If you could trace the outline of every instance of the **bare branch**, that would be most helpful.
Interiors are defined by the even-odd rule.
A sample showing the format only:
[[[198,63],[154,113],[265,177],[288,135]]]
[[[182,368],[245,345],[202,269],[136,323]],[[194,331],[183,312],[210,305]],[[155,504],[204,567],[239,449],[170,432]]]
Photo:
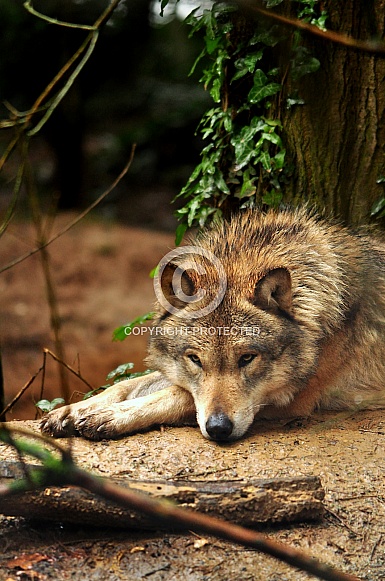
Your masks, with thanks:
[[[91,204],[82,212],[62,229],[49,239],[34,249],[12,261],[0,269],[0,273],[5,271],[22,262],[26,259],[40,251],[43,248],[48,246],[67,232],[74,226],[77,224],[104,199],[112,192],[129,170],[133,160],[136,146],[133,144],[129,160],[121,172],[108,189],[104,192]]]
[[[328,30],[324,31],[316,26],[299,19],[294,18],[290,18],[262,8],[255,3],[251,3],[247,0],[236,0],[241,7],[250,12],[256,13],[287,26],[305,31],[324,40],[332,42],[339,45],[369,53],[381,55],[385,55],[385,43],[375,40],[362,41],[343,34]]]
[[[52,24],[64,27],[71,28],[86,30],[91,31],[95,30],[95,26],[91,25],[83,25],[66,22],[55,19],[48,16],[34,9],[32,5],[32,0],[26,0],[23,5],[26,10],[31,14],[36,17],[49,23]]]
[[[44,350],[43,353],[43,361],[42,368],[43,366],[42,373],[40,389],[40,394],[38,400],[39,401],[43,399],[44,387],[45,383],[46,365],[47,354]],[[39,416],[39,410],[37,406],[36,405],[35,420],[37,420]]]
[[[5,417],[5,414],[11,410],[11,409],[28,389],[32,384],[36,378],[43,369],[44,367],[44,362],[43,364],[35,374],[31,376],[31,377],[15,396],[6,406],[2,411],[0,414],[0,417]]]
[[[35,10],[32,5],[32,0],[26,0],[24,4],[25,9],[36,17],[47,21],[53,24],[90,31],[83,43],[55,76],[53,80],[48,84],[32,106],[30,110],[22,115],[12,112],[15,119],[9,122],[3,122],[0,127],[8,127],[16,125],[21,125],[26,129],[35,113],[41,110],[41,106],[44,101],[80,57],[85,53],[80,62],[70,76],[68,80],[49,105],[46,113],[36,126],[28,132],[29,136],[35,135],[39,131],[68,91],[86,63],[91,55],[96,44],[101,26],[108,20],[121,0],[113,0],[106,9],[91,26],[63,22],[45,15]],[[20,137],[21,133],[16,137],[16,143]]]
[[[80,62],[72,73],[62,89],[57,93],[45,114],[36,126],[26,134],[30,137],[38,133],[50,117],[69,90],[75,81],[92,54],[96,45],[98,39],[99,31],[95,30],[87,39],[83,44],[77,53],[83,52],[86,48],[89,45],[85,53]],[[32,115],[36,111],[35,106],[39,101],[40,99],[44,99],[52,87],[48,86],[44,92],[40,96],[28,116],[26,117],[25,124],[27,124]],[[57,76],[54,81],[55,85],[61,76]],[[76,60],[76,55],[74,55],[74,60]],[[63,69],[60,73],[64,74]]]
[[[96,386],[92,386],[83,376],[64,361],[57,356],[50,350],[48,348],[44,348],[44,353],[49,355],[56,361],[62,365],[82,381],[88,387],[92,390],[94,390]]]

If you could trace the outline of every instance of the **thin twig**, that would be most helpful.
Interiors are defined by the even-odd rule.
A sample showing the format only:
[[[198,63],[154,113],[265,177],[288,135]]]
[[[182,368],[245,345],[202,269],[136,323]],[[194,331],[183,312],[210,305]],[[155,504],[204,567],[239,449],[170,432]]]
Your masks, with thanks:
[[[383,534],[381,534],[374,544],[372,549],[371,552],[369,559],[369,563],[372,561],[377,548],[381,542],[383,537]]]
[[[23,159],[18,168],[15,184],[13,191],[12,197],[4,218],[0,227],[0,237],[3,235],[12,219],[14,214],[21,189],[24,174],[25,164]]]
[[[5,398],[4,385],[3,367],[2,364],[2,356],[1,343],[0,345],[0,409],[1,411],[4,407],[5,403],[4,396]],[[2,410],[2,412],[0,412],[0,422],[2,422],[6,420],[5,414]]]
[[[41,382],[40,393],[38,401],[42,400],[43,398],[44,388],[45,382],[46,364],[47,354],[44,349],[43,354],[42,375]],[[38,407],[36,407],[35,418],[35,420],[37,420],[39,416],[39,411]]]
[[[11,154],[17,145],[19,139],[19,135],[16,135],[13,140],[9,143],[5,151],[0,159],[0,171],[1,171],[8,158]]]
[[[94,390],[94,386],[91,385],[82,375],[61,359],[50,350],[47,348],[43,348],[43,362],[41,366],[38,371],[34,374],[20,390],[12,400],[7,405],[0,413],[0,418],[4,418],[0,422],[5,420],[5,414],[9,412],[12,408],[32,384],[41,371],[43,372],[42,376],[42,380],[40,392],[40,400],[43,396],[44,383],[46,364],[46,358],[47,354],[49,355],[56,361],[67,369],[82,381],[88,387],[92,390]]]
[[[56,361],[62,365],[82,381],[88,387],[92,390],[94,390],[96,386],[93,386],[78,372],[72,367],[66,363],[47,348],[44,348],[44,353],[49,355]]]
[[[64,361],[65,359],[65,352],[61,334],[62,327],[58,301],[56,290],[52,273],[50,256],[48,248],[43,247],[39,255],[44,277],[46,297],[50,316],[50,325],[53,332],[55,348],[59,358]],[[43,219],[40,203],[37,193],[30,160],[28,154],[28,140],[24,140],[22,151],[22,161],[25,168],[25,186],[31,211],[32,220],[36,231],[39,244],[44,244],[46,237],[44,232]],[[58,370],[59,374],[60,388],[64,399],[68,404],[70,396],[68,378],[63,366],[59,365]]]
[[[362,535],[353,529],[350,525],[345,522],[343,518],[342,518],[334,511],[329,508],[326,508],[326,511],[339,521],[344,527],[357,537],[362,536]]]
[[[17,402],[32,384],[36,378],[42,370],[44,366],[44,363],[35,374],[31,376],[31,377],[15,396],[7,405],[0,414],[0,417],[4,417],[6,413],[10,411],[11,409]]]
[[[324,31],[316,26],[299,19],[287,17],[276,13],[270,10],[266,10],[247,0],[237,0],[238,4],[245,9],[254,12],[287,26],[305,31],[324,40],[332,42],[339,45],[373,54],[385,55],[385,44],[376,40],[362,41],[343,34],[328,30]]]
[[[84,25],[71,23],[57,20],[46,15],[34,9],[32,5],[32,0],[26,0],[23,5],[26,10],[31,14],[36,17],[49,23],[52,24],[64,27],[71,28],[86,30],[90,31],[91,30],[95,30],[95,27],[92,25]]]
[[[97,42],[99,33],[96,29],[88,42],[84,43],[85,47],[88,43],[89,45],[85,53],[80,62],[72,73],[62,89],[57,94],[54,98],[50,106],[42,118],[33,129],[32,129],[26,134],[30,137],[38,133],[46,123],[70,89],[85,65],[87,63],[93,52]]]
[[[43,248],[48,246],[67,232],[78,223],[105,198],[110,194],[119,183],[128,171],[132,163],[136,146],[133,144],[131,151],[130,159],[119,175],[108,189],[104,192],[89,206],[74,219],[67,224],[67,225],[48,240],[34,249],[9,263],[0,269],[0,273],[5,271],[22,262],[26,259],[40,251]]]

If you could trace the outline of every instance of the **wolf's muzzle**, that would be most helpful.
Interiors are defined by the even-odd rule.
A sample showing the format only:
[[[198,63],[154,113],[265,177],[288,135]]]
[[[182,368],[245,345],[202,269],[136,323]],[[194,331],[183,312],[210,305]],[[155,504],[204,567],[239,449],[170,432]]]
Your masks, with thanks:
[[[217,441],[225,441],[229,439],[232,433],[234,425],[232,421],[228,417],[225,413],[221,412],[217,412],[210,415],[206,423],[206,430],[210,438]]]

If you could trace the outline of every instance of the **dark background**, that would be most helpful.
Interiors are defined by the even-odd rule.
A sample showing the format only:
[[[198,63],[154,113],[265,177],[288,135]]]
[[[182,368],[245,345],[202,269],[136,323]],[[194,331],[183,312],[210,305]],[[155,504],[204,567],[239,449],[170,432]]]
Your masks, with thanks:
[[[126,223],[172,230],[176,224],[170,202],[183,186],[199,159],[200,141],[194,134],[201,115],[210,105],[209,97],[198,83],[199,71],[189,78],[189,71],[201,49],[199,38],[188,39],[190,29],[177,17],[158,18],[161,3],[142,0],[122,0],[111,19],[103,29],[94,52],[75,84],[42,131],[31,143],[32,159],[40,195],[48,206],[54,201],[62,210],[86,206],[108,187],[128,160],[133,142],[137,144],[135,159],[128,176],[117,188],[104,204],[101,211]],[[23,8],[23,0],[0,0],[0,111],[2,120],[9,117],[6,101],[19,111],[26,111],[85,39],[87,32],[55,26],[34,17]],[[105,0],[35,0],[34,9],[66,22],[92,24],[110,3]],[[17,160],[13,158],[0,176],[0,208],[4,210],[10,198]],[[11,129],[0,133],[2,151],[11,138]],[[186,2],[180,7],[186,12]],[[23,212],[22,202],[18,211]]]

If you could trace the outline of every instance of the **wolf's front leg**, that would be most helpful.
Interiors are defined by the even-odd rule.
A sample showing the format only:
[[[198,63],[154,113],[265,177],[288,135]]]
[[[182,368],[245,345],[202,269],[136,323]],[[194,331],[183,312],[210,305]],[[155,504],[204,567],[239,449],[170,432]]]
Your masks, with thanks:
[[[181,388],[174,386],[159,373],[155,372],[148,375],[134,379],[123,381],[107,389],[98,395],[86,400],[54,410],[42,419],[41,426],[42,431],[55,437],[65,437],[73,435],[80,435],[92,439],[112,438],[163,423],[180,423],[191,420],[195,413],[195,408],[191,395]]]
[[[75,423],[76,431],[84,437],[94,440],[114,438],[162,424],[179,425],[196,421],[196,409],[191,394],[179,386],[172,385],[149,395],[116,403],[100,408],[94,408]]]

